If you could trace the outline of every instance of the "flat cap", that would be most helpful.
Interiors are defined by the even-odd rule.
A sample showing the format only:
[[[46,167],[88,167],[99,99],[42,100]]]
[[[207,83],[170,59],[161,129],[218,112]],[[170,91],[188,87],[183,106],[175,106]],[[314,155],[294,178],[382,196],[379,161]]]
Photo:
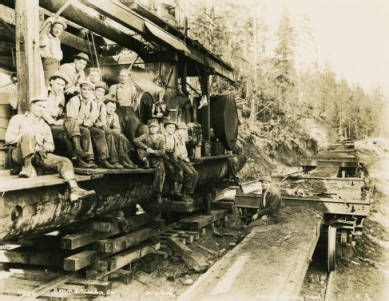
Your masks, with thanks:
[[[74,58],[85,60],[88,64],[90,61],[89,56],[85,53],[84,52],[81,52],[77,53],[75,56],[74,54]]]
[[[38,95],[40,96],[36,96],[30,99],[30,102],[31,104],[34,103],[41,101],[48,101],[48,99],[46,95]]]

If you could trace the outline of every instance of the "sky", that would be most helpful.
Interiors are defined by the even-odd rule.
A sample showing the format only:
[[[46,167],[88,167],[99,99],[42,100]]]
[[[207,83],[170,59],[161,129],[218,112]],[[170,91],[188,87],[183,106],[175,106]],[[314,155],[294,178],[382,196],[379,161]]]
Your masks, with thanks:
[[[265,18],[266,22],[273,28],[277,28],[281,13],[286,6],[293,22],[301,23],[304,18],[312,29],[315,44],[317,48],[316,54],[309,50],[310,47],[299,47],[297,54],[297,64],[302,63],[302,58],[315,55],[321,67],[328,63],[340,79],[344,77],[351,83],[356,83],[369,91],[378,86],[382,87],[385,95],[389,97],[389,0],[241,0],[256,6],[261,17]]]

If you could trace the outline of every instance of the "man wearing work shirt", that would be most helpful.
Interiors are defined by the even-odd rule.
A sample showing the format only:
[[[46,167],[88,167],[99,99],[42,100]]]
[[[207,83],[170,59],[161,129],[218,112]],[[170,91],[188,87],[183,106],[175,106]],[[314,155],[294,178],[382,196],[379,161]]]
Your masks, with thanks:
[[[134,113],[138,109],[137,98],[137,90],[134,84],[130,81],[129,72],[127,69],[122,69],[119,74],[119,83],[111,86],[109,90],[109,99],[115,99],[118,106],[116,113],[118,114],[121,128],[125,136],[132,142],[135,138],[133,133],[136,132],[131,128],[136,125],[133,120]]]

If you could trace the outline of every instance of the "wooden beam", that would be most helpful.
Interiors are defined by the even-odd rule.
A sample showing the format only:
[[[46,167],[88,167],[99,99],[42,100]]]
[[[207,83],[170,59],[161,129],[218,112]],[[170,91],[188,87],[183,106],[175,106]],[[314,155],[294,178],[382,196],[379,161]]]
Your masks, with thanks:
[[[18,98],[19,110],[23,112],[29,109],[29,99],[43,93],[42,89],[44,86],[44,82],[41,63],[39,43],[39,0],[33,0],[29,1],[21,0],[16,0],[15,6],[16,46],[16,61],[18,81],[17,87],[18,91]]]
[[[80,51],[87,52],[93,47],[91,43],[84,39],[66,31],[62,34],[61,38],[61,42],[65,45],[71,47]],[[0,4],[0,15],[2,18],[6,23],[11,25],[11,28],[14,28],[15,24],[15,12],[13,9],[6,6],[2,4]]]
[[[103,240],[98,241],[98,250],[104,253],[114,254],[133,246],[158,234],[158,231],[150,228],[143,228],[143,229],[133,232],[127,234],[116,238]]]
[[[63,267],[65,271],[77,271],[93,263],[97,258],[97,251],[87,250],[81,252],[68,257],[64,259],[64,262]]]
[[[95,17],[71,5],[62,13],[63,17],[106,38],[132,50],[138,53],[142,57],[146,52],[145,44],[134,38],[130,35],[110,25],[99,17]],[[40,5],[44,8],[52,12],[56,12],[67,0],[41,0]],[[100,1],[101,4],[105,3],[105,1]]]

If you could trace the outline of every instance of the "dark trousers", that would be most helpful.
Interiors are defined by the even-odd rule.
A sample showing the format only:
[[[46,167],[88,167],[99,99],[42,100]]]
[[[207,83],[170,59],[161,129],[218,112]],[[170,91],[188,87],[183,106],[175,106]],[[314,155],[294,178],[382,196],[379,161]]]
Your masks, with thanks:
[[[85,154],[85,159],[89,160],[90,159],[94,159],[94,155],[91,137],[91,132],[90,134],[89,128],[84,127],[79,125],[77,119],[73,118],[65,118],[64,121],[64,126],[67,134],[70,139],[71,139],[75,136],[80,136],[80,142],[82,150]]]
[[[108,147],[105,132],[104,130],[96,127],[89,127],[88,129],[90,132],[90,134],[94,148],[96,152],[96,156],[99,161],[106,160],[108,159]]]
[[[198,173],[196,169],[188,162],[182,160],[178,160],[178,163],[183,171],[183,178],[184,176],[183,183],[183,188],[182,192],[184,193],[193,194],[195,190],[197,184],[198,178]]]
[[[127,161],[127,162],[131,161],[130,158],[129,154],[132,149],[132,147],[130,143],[126,137],[118,130],[106,130],[105,132],[108,146],[110,161],[113,163]]]
[[[131,143],[133,143],[138,125],[139,125],[139,120],[138,120],[134,111],[132,107],[126,106],[121,106],[117,108],[116,112],[118,115],[121,129],[124,135],[128,138]]]
[[[259,210],[260,215],[271,215],[281,208],[282,202],[281,194],[279,190],[273,187],[269,187],[266,191],[263,192],[263,197],[261,207],[262,209]]]
[[[172,154],[166,152],[166,156],[164,160],[166,171],[166,173],[169,179],[173,182],[183,183],[184,177],[183,170],[178,162],[178,161],[173,158]]]
[[[73,146],[71,140],[68,135],[67,136],[66,130],[64,125],[52,125],[50,126],[54,140],[56,147],[57,150],[59,145],[63,146],[67,156],[73,158],[75,154]]]
[[[31,155],[33,156],[33,162],[34,166],[39,167],[45,170],[55,171],[59,173],[61,177],[67,181],[75,179],[74,171],[72,163],[68,158],[52,154],[53,153],[37,152],[35,151],[36,141],[34,133],[29,133],[22,135],[20,141],[17,145],[17,147],[12,150],[12,158],[15,163],[19,165],[23,165],[25,158]]]
[[[139,158],[144,159],[142,158],[147,158],[149,161],[151,167],[155,169],[154,175],[153,186],[153,191],[160,194],[162,193],[166,175],[165,166],[163,158],[150,155],[148,155],[146,151],[142,149],[137,150]]]

